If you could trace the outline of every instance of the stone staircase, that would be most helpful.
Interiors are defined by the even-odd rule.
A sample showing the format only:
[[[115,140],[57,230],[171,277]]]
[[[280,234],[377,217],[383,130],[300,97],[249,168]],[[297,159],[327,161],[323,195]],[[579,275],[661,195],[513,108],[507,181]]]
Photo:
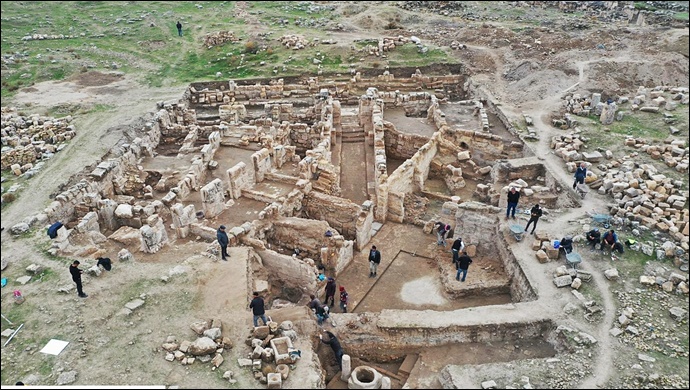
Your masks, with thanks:
[[[365,133],[363,128],[359,126],[358,119],[357,115],[342,115],[341,118],[341,124],[342,128],[341,137],[343,143],[353,143],[364,142],[365,138]]]

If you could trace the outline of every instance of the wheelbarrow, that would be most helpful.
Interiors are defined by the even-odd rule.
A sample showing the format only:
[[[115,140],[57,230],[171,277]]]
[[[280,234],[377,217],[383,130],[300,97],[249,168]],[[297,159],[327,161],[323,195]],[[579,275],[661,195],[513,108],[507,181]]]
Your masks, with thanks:
[[[582,258],[581,258],[580,254],[573,251],[574,252],[566,253],[566,263],[574,269],[577,269],[577,265],[582,262]]]
[[[601,226],[605,229],[606,229],[610,228],[611,216],[607,214],[593,214],[592,217],[593,221]]]
[[[589,186],[583,183],[582,184],[578,184],[576,187],[576,192],[580,195],[583,200],[587,194],[590,190]]]
[[[513,224],[509,226],[510,230],[514,237],[518,242],[522,240],[523,235],[525,231],[524,227],[520,225],[516,224]]]

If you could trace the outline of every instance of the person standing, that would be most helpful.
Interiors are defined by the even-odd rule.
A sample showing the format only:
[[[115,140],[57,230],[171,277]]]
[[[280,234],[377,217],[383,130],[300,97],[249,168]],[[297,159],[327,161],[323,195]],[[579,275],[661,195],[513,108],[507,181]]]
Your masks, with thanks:
[[[334,298],[336,291],[336,283],[334,278],[330,277],[329,276],[327,283],[325,287],[325,294],[326,292],[325,303],[327,305],[329,305],[329,300],[330,302],[330,307],[334,307]]]
[[[468,271],[468,267],[473,262],[464,250],[456,263],[457,272],[456,276],[456,280],[464,282]],[[463,273],[462,279],[460,279],[460,274]]]
[[[372,246],[371,251],[370,249],[368,260],[369,258],[370,269],[370,273],[369,277],[376,277],[377,275],[377,268],[380,263],[381,259],[381,255],[379,251],[377,250],[376,246]]]
[[[85,298],[89,296],[83,292],[82,287],[82,283],[81,276],[84,270],[79,269],[80,261],[76,260],[70,265],[69,269],[72,279],[76,284],[77,292],[79,297]]]
[[[586,167],[585,162],[581,162],[577,168],[574,176],[575,180],[572,187],[574,189],[576,189],[577,184],[583,184],[585,179],[587,175],[587,171]]]
[[[325,331],[326,335],[326,338],[323,337],[323,335],[319,335],[321,342],[330,346],[333,350],[336,362],[342,370],[342,361],[343,351],[338,339],[333,333],[329,331]]]
[[[453,261],[456,264],[459,258],[459,254],[464,251],[465,245],[461,238],[459,236],[453,243],[452,247]]]
[[[340,286],[339,290],[340,292],[340,307],[343,313],[347,313],[347,306],[349,295],[346,291],[344,286]]]
[[[258,327],[258,319],[260,318],[263,322],[264,326],[268,325],[267,324],[267,319],[265,315],[265,303],[262,297],[260,297],[258,292],[253,292],[253,298],[248,308],[252,309],[253,315],[253,321],[254,327]]]
[[[510,187],[507,197],[507,201],[506,220],[510,216],[515,219],[516,208],[518,204],[520,196],[520,192],[514,187]]]
[[[178,21],[176,25],[178,32],[178,36],[182,36],[182,25],[180,21]]]
[[[535,204],[535,205],[531,210],[531,215],[526,227],[525,226],[525,231],[526,233],[528,229],[530,225],[530,224],[534,223],[532,230],[530,234],[534,234],[534,231],[536,228],[538,220],[542,215],[542,210],[539,205],[540,204]]]
[[[227,247],[229,243],[228,235],[225,231],[226,227],[224,225],[220,225],[219,229],[217,231],[217,239],[219,244],[221,248],[221,254],[222,260],[227,261],[227,257],[229,256],[227,252]]]

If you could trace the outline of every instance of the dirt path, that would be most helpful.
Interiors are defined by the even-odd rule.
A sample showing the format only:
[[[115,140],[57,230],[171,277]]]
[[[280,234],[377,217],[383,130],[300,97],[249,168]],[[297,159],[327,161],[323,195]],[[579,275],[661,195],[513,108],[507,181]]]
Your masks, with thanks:
[[[603,306],[604,316],[590,331],[598,341],[598,353],[592,365],[595,369],[593,375],[588,377],[581,383],[579,388],[587,388],[604,387],[614,369],[612,357],[614,353],[613,344],[609,331],[616,314],[616,306],[609,290],[608,282],[600,273],[584,262],[581,268],[592,273],[594,284],[601,297]],[[553,128],[548,122],[548,114],[558,109],[561,101],[558,96],[542,101],[531,103],[525,112],[532,116],[539,140],[533,149],[529,143],[525,144],[531,148],[538,158],[545,160],[545,164],[551,168],[551,172],[565,185],[569,185],[574,179],[564,168],[564,163],[562,159],[551,152],[550,143],[551,138],[563,131]],[[570,221],[583,218],[586,211],[599,210],[603,212],[608,200],[592,190],[582,201],[582,206],[555,217],[553,230],[564,232],[571,228]],[[582,323],[584,328],[589,328],[586,323]],[[581,73],[580,80],[584,77]]]

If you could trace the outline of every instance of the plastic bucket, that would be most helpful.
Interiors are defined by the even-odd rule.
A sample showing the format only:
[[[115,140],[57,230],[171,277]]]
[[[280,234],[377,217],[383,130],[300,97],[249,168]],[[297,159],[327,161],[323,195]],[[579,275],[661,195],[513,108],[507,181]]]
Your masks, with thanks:
[[[556,249],[560,248],[560,241],[558,240],[554,240],[553,246],[555,250]]]

